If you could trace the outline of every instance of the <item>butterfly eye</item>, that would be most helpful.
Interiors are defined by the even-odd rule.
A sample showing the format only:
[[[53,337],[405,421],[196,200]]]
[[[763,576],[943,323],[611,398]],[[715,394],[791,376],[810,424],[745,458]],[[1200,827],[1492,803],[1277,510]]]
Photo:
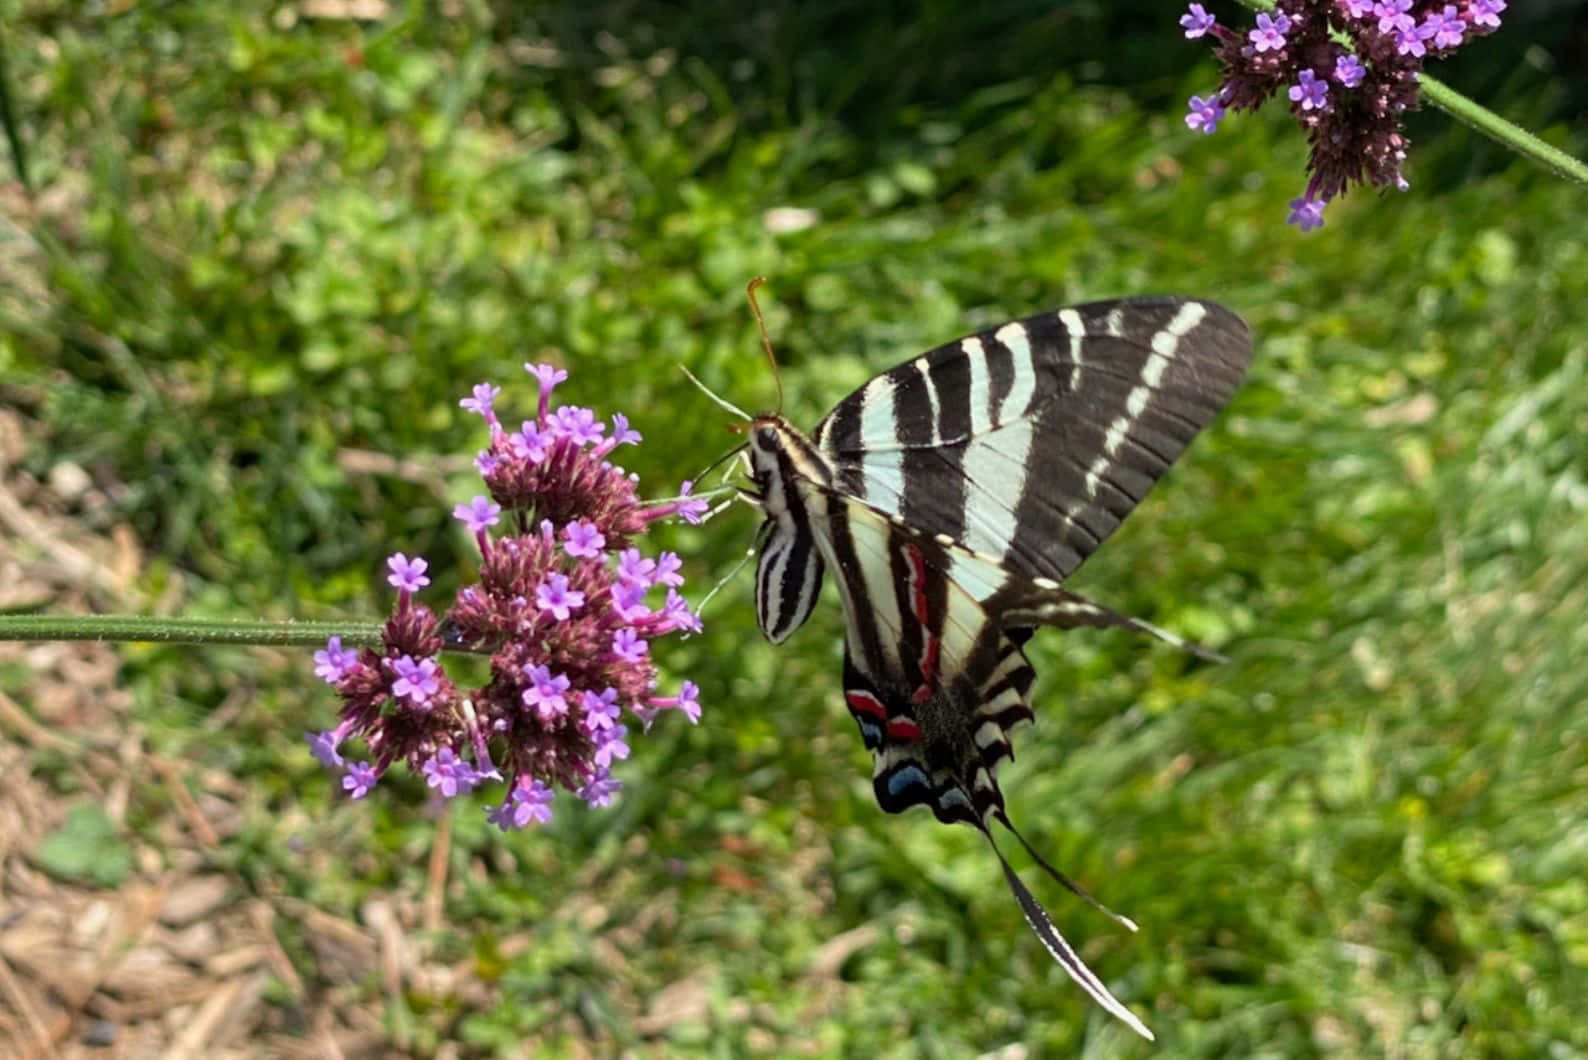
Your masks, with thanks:
[[[771,450],[777,447],[778,439],[776,430],[770,426],[763,426],[756,429],[755,436],[757,446],[767,450]]]

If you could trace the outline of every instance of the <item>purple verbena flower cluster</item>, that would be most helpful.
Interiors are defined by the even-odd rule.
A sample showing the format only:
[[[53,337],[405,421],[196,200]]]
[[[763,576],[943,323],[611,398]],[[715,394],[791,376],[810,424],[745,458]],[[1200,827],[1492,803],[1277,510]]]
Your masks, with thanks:
[[[607,806],[621,786],[610,768],[629,755],[625,710],[647,728],[660,711],[676,710],[695,723],[701,714],[697,686],[685,680],[676,695],[660,695],[649,642],[672,632],[699,632],[700,622],[679,593],[681,561],[672,552],[647,557],[633,543],[653,522],[674,516],[697,523],[707,506],[685,484],[678,499],[647,505],[636,497],[636,478],[607,459],[616,447],[641,441],[622,413],[612,416],[611,431],[587,407],[549,407],[550,394],[568,373],[546,365],[525,365],[541,386],[537,416],[513,431],[500,422],[494,407],[500,388],[481,383],[459,404],[486,419],[491,442],[475,461],[489,492],[452,512],[473,535],[482,555],[479,582],[460,589],[445,621],[413,598],[428,582],[426,561],[399,553],[388,559],[389,583],[399,593],[395,609],[382,631],[382,651],[345,649],[336,636],[315,656],[316,674],[336,688],[343,704],[336,728],[307,736],[313,753],[326,767],[342,770],[341,787],[361,799],[393,764],[403,762],[443,798],[455,798],[489,782],[503,782],[507,795],[489,811],[491,821],[507,831],[547,820],[555,787],[573,791],[592,806]],[[443,647],[491,655],[490,676],[483,686],[468,691],[454,686],[438,660]],[[373,761],[346,762],[341,746],[352,738],[362,740]],[[649,604],[655,591],[666,591],[660,608]]]
[[[1271,11],[1256,15],[1254,28],[1242,33],[1222,25],[1197,2],[1179,20],[1188,40],[1211,35],[1224,71],[1219,89],[1209,97],[1191,96],[1186,122],[1190,128],[1211,135],[1228,110],[1255,110],[1269,98],[1282,92],[1309,138],[1308,183],[1303,195],[1291,201],[1289,221],[1305,231],[1321,226],[1323,206],[1355,183],[1407,188],[1402,169],[1409,143],[1402,127],[1402,114],[1418,102],[1417,76],[1427,58],[1443,56],[1472,39],[1495,31],[1507,0],[1280,0]]]

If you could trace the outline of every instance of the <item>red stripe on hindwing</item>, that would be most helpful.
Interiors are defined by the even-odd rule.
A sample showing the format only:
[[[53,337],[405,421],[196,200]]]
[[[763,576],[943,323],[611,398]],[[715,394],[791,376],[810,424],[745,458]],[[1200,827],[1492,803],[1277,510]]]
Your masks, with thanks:
[[[913,544],[904,544],[902,551],[909,567],[908,586],[910,591],[912,610],[917,621],[925,628],[928,622],[928,609],[926,593],[925,562],[924,556],[919,547]]]
[[[888,720],[887,727],[887,732],[890,739],[905,743],[912,743],[919,742],[923,735],[919,727],[913,720],[906,718],[897,718]]]
[[[846,703],[851,710],[858,713],[869,715],[885,721],[887,717],[887,710],[884,704],[872,693],[864,690],[850,690],[845,693]]]

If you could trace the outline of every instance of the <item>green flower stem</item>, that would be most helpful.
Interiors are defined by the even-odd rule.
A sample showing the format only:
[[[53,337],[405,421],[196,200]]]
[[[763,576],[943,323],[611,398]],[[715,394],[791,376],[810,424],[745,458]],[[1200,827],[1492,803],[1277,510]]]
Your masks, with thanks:
[[[1473,129],[1548,169],[1563,178],[1588,187],[1588,165],[1558,149],[1451,88],[1433,77],[1421,72],[1417,79],[1422,98]],[[1272,12],[1275,0],[1238,0],[1242,5],[1253,11]],[[1346,43],[1342,35],[1331,34],[1336,39]]]
[[[1561,177],[1588,186],[1588,165],[1558,149],[1457,92],[1442,82],[1425,74],[1419,77],[1419,87],[1423,97],[1459,121],[1545,167]]]
[[[347,647],[379,647],[381,623],[364,620],[308,621],[272,621],[217,619],[177,619],[130,615],[63,616],[59,615],[0,615],[0,640],[82,640],[217,645],[323,646],[330,636],[340,636]]]

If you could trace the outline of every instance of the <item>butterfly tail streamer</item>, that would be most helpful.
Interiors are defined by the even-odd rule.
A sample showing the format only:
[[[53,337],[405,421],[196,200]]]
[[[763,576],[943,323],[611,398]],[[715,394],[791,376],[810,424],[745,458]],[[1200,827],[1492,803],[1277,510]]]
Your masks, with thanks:
[[[1145,1024],[1110,992],[1107,987],[1085,964],[1056,928],[1045,910],[1024,884],[999,849],[990,832],[983,829],[1026,920],[1043,945],[1066,972],[1095,1002],[1147,1040],[1154,1041],[1155,1037]]]
[[[1010,608],[1005,613],[1002,620],[1009,626],[1043,625],[1061,629],[1082,627],[1125,629],[1152,637],[1203,660],[1214,663],[1227,663],[1227,657],[1209,648],[1141,619],[1121,614],[1067,589],[1044,589],[1033,599]]]
[[[1079,884],[1053,865],[1034,848],[1013,825],[1006,815],[999,813],[996,818],[1017,840],[1034,861],[1054,879],[1064,887],[1112,920],[1132,933],[1139,931],[1139,926],[1130,918],[1115,912],[1098,900]]]

